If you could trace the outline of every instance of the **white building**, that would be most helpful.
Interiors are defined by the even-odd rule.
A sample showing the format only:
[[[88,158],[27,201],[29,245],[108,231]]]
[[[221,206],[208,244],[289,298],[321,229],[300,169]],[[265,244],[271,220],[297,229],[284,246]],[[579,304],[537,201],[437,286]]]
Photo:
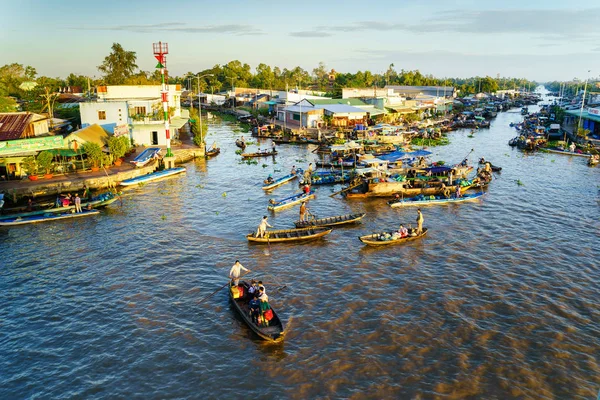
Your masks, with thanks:
[[[166,145],[166,139],[164,123],[164,115],[161,97],[161,85],[150,85],[130,86],[124,85],[122,86],[98,86],[98,101],[91,103],[80,103],[80,109],[82,128],[96,123],[117,136],[128,133],[135,145]],[[169,90],[167,96],[170,119],[170,132],[172,138],[178,138],[178,130],[184,127],[188,122],[189,114],[186,110],[180,110],[181,85],[169,85]]]

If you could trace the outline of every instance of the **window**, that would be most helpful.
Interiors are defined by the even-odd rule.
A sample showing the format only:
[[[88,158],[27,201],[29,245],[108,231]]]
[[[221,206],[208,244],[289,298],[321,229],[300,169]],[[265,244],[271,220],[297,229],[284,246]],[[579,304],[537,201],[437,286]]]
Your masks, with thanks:
[[[106,120],[106,111],[102,110],[99,110],[98,113],[98,119],[101,120]]]
[[[146,114],[146,107],[144,106],[137,106],[135,107],[134,108],[134,114],[138,115],[142,115],[145,116]]]

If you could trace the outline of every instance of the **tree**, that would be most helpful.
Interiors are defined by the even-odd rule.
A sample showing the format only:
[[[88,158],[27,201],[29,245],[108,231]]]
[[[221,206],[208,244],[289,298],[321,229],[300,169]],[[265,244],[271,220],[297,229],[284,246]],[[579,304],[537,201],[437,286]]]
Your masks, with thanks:
[[[41,151],[37,156],[36,160],[38,165],[44,170],[45,170],[46,174],[50,174],[53,165],[53,161],[54,155],[49,151]]]
[[[7,97],[0,97],[0,112],[11,112],[16,111],[17,107],[17,103],[13,98]]]
[[[123,136],[117,137],[112,136],[108,138],[108,145],[110,153],[114,156],[115,161],[123,157],[128,150],[130,145],[129,140],[127,136]]]
[[[83,145],[83,150],[87,155],[88,160],[91,162],[94,168],[98,168],[100,164],[104,158],[104,154],[101,147],[96,143],[92,142],[88,142]]]
[[[104,74],[105,83],[117,85],[125,83],[126,79],[133,75],[134,71],[139,67],[136,64],[136,53],[132,51],[126,51],[119,43],[113,43],[110,54],[104,58],[103,63],[96,68]]]
[[[322,62],[320,62],[318,66],[319,67],[314,68],[312,72],[315,77],[317,86],[319,90],[326,90],[326,89],[328,85],[328,79],[329,75],[326,69],[326,65]]]

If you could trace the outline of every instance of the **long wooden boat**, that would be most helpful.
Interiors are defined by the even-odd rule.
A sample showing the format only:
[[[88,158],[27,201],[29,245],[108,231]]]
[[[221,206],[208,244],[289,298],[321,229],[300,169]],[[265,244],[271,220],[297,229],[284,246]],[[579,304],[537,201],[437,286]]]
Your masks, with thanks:
[[[464,194],[459,198],[454,197],[446,198],[442,196],[432,196],[435,198],[431,199],[431,196],[417,197],[401,199],[397,199],[387,202],[392,207],[397,207],[420,206],[433,205],[455,203],[460,203],[464,202],[473,201],[483,196],[484,194],[482,191],[477,193],[470,193]]]
[[[230,300],[234,308],[242,319],[250,329],[262,339],[272,342],[277,342],[283,340],[285,333],[285,328],[284,324],[276,313],[275,309],[271,305],[271,309],[273,312],[273,317],[267,326],[257,325],[252,319],[249,304],[250,299],[248,295],[241,298],[234,298],[230,283],[229,296]],[[249,285],[246,281],[239,281],[239,284],[244,287],[244,293],[248,293]]]
[[[91,209],[93,210],[84,210],[79,213],[72,212],[62,213],[48,213],[41,215],[37,215],[25,217],[19,217],[0,220],[0,226],[12,226],[29,224],[53,221],[67,219],[71,219],[85,217],[99,214],[100,212],[97,210]]]
[[[268,210],[277,211],[300,203],[309,199],[314,198],[315,192],[311,190],[308,194],[303,192],[278,200],[273,199],[269,200]]]
[[[344,172],[343,174],[339,171],[329,172],[331,171],[316,171],[311,176],[311,185],[321,185],[343,183],[348,182],[352,179],[352,174]]]
[[[405,187],[404,182],[379,182],[375,183],[368,183],[366,190],[364,189],[358,192],[352,192],[350,191],[344,192],[347,198],[359,198],[382,197],[390,197],[397,194],[406,197],[415,197],[422,194],[426,196],[431,195],[442,195],[444,190],[439,186],[411,188]],[[456,193],[456,185],[449,185],[445,187],[453,193]],[[475,186],[472,183],[471,185],[461,186],[461,191],[465,191]]]
[[[128,179],[121,182],[120,181],[120,185],[127,186],[134,185],[151,181],[178,174],[186,171],[185,167],[179,167],[175,168],[167,169],[155,172],[145,175],[134,178]]]
[[[301,228],[315,226],[324,226],[329,227],[347,224],[351,224],[359,222],[366,214],[364,213],[360,213],[356,214],[351,214],[329,217],[325,218],[313,219],[305,221],[295,221],[294,223],[297,228]]]
[[[479,160],[479,164],[483,164],[481,165],[488,163],[491,165],[491,168],[493,172],[501,172],[502,168],[503,167],[499,167],[492,164],[491,162],[483,160]]]
[[[270,184],[266,184],[266,180],[264,186],[262,186],[262,189],[268,191],[273,189],[286,183],[291,181],[291,180],[295,179],[300,175],[302,174],[302,170],[298,170],[297,169],[296,174],[289,174],[275,180],[271,183]]]
[[[309,227],[307,228],[279,230],[275,230],[267,231],[263,238],[257,237],[255,232],[246,235],[247,240],[251,242],[265,244],[287,242],[297,242],[308,241],[320,238],[330,233],[333,229],[325,227]]]
[[[242,150],[246,148],[246,143],[243,141],[239,139],[236,139],[235,143],[237,147],[241,148]]]
[[[20,217],[27,217],[39,215],[43,215],[49,213],[63,213],[75,209],[75,205],[68,205],[70,206],[56,207],[25,212],[5,214],[6,215],[0,215],[0,220],[12,219]],[[119,198],[111,192],[106,192],[93,197],[91,201],[82,201],[81,206],[83,210],[89,206],[93,208],[101,208],[109,205],[116,201]]]
[[[220,154],[220,148],[211,148],[213,149],[206,150],[205,155],[206,158],[209,158],[217,155]]]
[[[289,144],[294,145],[315,144],[320,144],[321,142],[315,139],[302,138],[298,137],[300,138],[273,138],[272,141],[277,144]]]
[[[428,230],[427,228],[423,228],[422,234],[415,236],[409,236],[402,238],[393,239],[385,240],[380,240],[381,235],[391,235],[391,232],[383,232],[366,235],[359,237],[360,241],[367,245],[372,246],[384,246],[388,245],[405,243],[411,241],[421,238],[426,235]]]
[[[576,156],[589,158],[593,155],[585,153],[580,153],[563,150],[557,149],[553,149],[543,148],[542,151],[550,153],[567,155],[572,156]]]
[[[260,157],[275,156],[277,153],[276,149],[275,151],[263,151],[251,153],[243,153],[240,155],[244,158]]]

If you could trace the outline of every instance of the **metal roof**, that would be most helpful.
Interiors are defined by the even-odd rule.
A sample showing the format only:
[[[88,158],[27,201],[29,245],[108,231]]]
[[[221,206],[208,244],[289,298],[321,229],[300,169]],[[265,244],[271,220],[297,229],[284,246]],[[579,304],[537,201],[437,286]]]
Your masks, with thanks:
[[[581,118],[591,120],[598,122],[600,122],[600,116],[592,114],[590,114],[586,111],[583,111],[583,113],[581,113]],[[578,117],[580,116],[580,110],[567,110],[566,113],[573,116]]]
[[[361,113],[365,115],[366,111],[360,108],[343,104],[327,104],[325,105],[314,105],[317,109],[321,108],[335,114],[336,113]]]
[[[32,114],[26,113],[5,113],[0,115],[0,141],[20,139],[22,135],[26,129],[32,118]]]

